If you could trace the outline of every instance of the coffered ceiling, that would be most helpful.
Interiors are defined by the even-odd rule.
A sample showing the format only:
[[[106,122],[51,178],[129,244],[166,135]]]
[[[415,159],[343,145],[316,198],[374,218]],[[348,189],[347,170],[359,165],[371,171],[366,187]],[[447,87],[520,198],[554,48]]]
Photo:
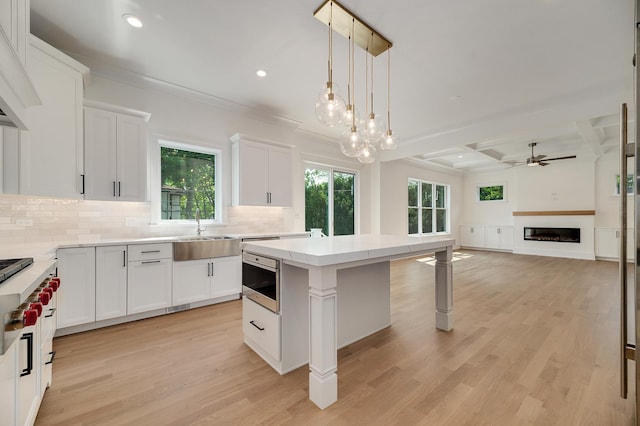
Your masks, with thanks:
[[[633,0],[495,0],[473,1],[415,0],[342,0],[345,5],[392,42],[391,86],[393,131],[401,137],[399,150],[383,154],[381,160],[409,158],[432,166],[470,172],[512,167],[514,161],[524,161],[530,154],[529,142],[537,141],[536,153],[555,157],[576,154],[578,159],[596,157],[617,148],[619,104],[633,100]],[[239,105],[285,118],[297,125],[298,130],[337,139],[341,131],[320,125],[313,114],[316,96],[326,80],[327,27],[312,17],[321,0],[135,0],[32,0],[32,33],[90,66],[93,72],[119,79],[137,76],[186,88],[208,96],[224,105]],[[376,113],[386,115],[386,57],[384,53],[375,60]],[[334,39],[334,78],[346,90],[348,42],[338,35]],[[356,105],[364,111],[364,52],[356,52]],[[121,17],[126,13],[137,14],[145,24],[140,30],[129,27]],[[256,69],[265,69],[269,75],[258,79]]]

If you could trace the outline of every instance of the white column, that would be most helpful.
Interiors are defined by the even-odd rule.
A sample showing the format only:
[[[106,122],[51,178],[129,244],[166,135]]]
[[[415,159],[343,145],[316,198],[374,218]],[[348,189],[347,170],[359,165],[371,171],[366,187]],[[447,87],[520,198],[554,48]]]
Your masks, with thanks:
[[[309,397],[321,410],[337,401],[337,294],[336,290],[337,280],[337,272],[335,266],[309,267],[309,328],[309,365],[310,369],[309,380]]]
[[[435,289],[436,311],[436,328],[441,330],[448,331],[453,328],[453,281],[452,256],[453,248],[450,246],[444,250],[435,253],[436,258],[435,273]]]

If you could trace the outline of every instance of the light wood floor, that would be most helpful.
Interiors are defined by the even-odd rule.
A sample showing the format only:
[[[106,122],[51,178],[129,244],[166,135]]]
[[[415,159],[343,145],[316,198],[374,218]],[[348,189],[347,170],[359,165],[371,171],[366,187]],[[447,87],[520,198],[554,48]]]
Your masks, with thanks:
[[[386,425],[633,425],[633,388],[627,401],[618,396],[617,346],[618,320],[617,264],[609,262],[572,260],[463,250],[454,265],[455,329],[448,334],[434,329],[434,267],[415,259],[392,262],[392,327],[338,351],[339,401],[322,412],[308,400],[308,369],[304,367],[281,377],[242,343],[240,301],[213,306],[55,339],[54,385],[46,392],[36,425],[186,425],[191,424]]]

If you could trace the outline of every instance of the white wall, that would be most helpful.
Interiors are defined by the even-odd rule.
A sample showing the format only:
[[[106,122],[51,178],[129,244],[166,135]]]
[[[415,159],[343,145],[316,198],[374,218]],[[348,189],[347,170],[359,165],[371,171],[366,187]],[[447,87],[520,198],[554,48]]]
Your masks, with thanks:
[[[408,201],[407,183],[409,178],[414,178],[442,184],[447,184],[451,186],[451,194],[450,227],[453,239],[459,240],[459,228],[463,202],[463,179],[462,175],[437,171],[421,167],[404,160],[380,163],[380,233],[385,234],[406,235],[408,231],[408,215],[407,211]]]
[[[620,197],[615,194],[615,180],[620,168],[619,163],[619,150],[617,149],[600,157],[596,163],[595,173],[596,177],[595,181],[596,208],[595,227],[602,227],[619,228],[620,215],[619,210]],[[627,197],[628,204],[627,213],[628,220],[627,224],[630,228],[634,228],[634,201],[632,196]],[[628,172],[633,174],[633,158],[628,160]]]

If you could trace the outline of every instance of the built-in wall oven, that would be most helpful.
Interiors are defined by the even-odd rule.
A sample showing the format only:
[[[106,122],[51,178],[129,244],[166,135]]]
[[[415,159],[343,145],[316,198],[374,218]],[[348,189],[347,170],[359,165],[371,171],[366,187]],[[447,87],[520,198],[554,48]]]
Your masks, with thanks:
[[[279,313],[280,303],[280,261],[276,259],[271,258],[249,252],[243,252],[242,274],[243,294],[249,299],[276,313]]]

